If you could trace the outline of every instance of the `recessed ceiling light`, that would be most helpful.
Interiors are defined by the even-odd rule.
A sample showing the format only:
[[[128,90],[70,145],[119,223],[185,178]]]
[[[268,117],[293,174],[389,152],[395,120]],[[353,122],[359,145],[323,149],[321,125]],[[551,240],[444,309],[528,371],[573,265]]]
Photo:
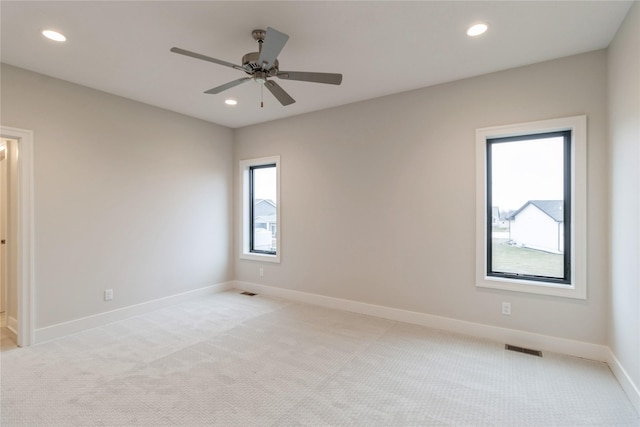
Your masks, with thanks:
[[[42,30],[42,34],[49,39],[60,42],[62,42],[66,41],[66,37],[62,34],[58,32],[51,30],[44,30],[43,32]]]
[[[487,24],[481,23],[477,23],[468,28],[467,33],[468,36],[475,37],[480,35],[486,32],[488,28]]]
[[[230,105],[237,105],[238,101],[237,100],[232,98],[229,98],[225,100],[225,104]]]

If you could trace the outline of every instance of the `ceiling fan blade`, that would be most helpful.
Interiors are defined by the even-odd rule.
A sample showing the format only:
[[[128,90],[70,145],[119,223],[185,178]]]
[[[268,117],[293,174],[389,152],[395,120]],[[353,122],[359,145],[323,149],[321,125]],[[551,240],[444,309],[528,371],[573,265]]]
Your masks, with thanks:
[[[271,80],[267,80],[264,84],[267,88],[274,96],[283,106],[290,105],[296,101],[280,86],[275,82]]]
[[[268,70],[272,67],[279,54],[288,40],[289,36],[270,27],[267,27],[266,33],[260,52],[258,63],[262,66],[263,69]]]
[[[241,84],[252,79],[249,77],[245,77],[227,83],[211,89],[204,92],[204,93],[209,94],[217,94],[221,92]]]
[[[328,73],[306,72],[285,71],[281,71],[277,73],[277,77],[284,79],[302,81],[321,83],[329,84],[340,85],[342,81],[342,74]]]
[[[241,66],[237,65],[221,60],[210,57],[200,54],[176,47],[170,49],[171,52],[176,53],[198,59],[210,62],[229,67],[243,71],[245,71]]]

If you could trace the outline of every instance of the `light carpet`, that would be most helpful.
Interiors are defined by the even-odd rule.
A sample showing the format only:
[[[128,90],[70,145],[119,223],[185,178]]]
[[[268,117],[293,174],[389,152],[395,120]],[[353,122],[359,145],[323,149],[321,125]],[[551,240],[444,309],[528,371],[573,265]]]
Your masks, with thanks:
[[[639,426],[640,419],[606,364],[547,352],[542,358],[504,350],[504,344],[449,333],[419,326],[260,296],[249,297],[233,291],[208,296],[22,350],[4,339],[1,360],[1,426],[467,426]]]

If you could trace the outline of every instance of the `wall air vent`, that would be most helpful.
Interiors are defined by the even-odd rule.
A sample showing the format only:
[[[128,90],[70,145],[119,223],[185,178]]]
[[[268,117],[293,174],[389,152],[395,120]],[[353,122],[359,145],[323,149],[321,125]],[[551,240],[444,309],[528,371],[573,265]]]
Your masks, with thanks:
[[[535,356],[542,357],[542,352],[539,350],[535,350],[506,344],[505,347],[506,350],[522,353],[523,353]]]

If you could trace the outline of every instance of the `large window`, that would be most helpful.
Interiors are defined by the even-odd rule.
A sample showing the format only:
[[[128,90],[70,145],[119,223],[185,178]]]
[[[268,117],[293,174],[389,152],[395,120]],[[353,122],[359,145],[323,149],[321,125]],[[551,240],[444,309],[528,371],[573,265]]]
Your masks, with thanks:
[[[571,148],[571,131],[558,132],[487,139],[486,144],[487,180],[486,205],[491,211],[491,215],[487,215],[487,274],[496,277],[505,277],[563,284],[570,284],[571,208],[570,198],[571,178],[570,152]]]
[[[241,228],[242,244],[240,258],[274,262],[279,262],[280,256],[279,233],[280,233],[279,218],[279,157],[273,157],[240,161],[240,169],[242,190],[241,199],[241,209],[242,215]]]
[[[478,129],[477,136],[478,197],[477,220],[477,286],[581,298],[586,298],[585,269],[585,218],[586,120],[583,116],[570,118],[492,128]]]

